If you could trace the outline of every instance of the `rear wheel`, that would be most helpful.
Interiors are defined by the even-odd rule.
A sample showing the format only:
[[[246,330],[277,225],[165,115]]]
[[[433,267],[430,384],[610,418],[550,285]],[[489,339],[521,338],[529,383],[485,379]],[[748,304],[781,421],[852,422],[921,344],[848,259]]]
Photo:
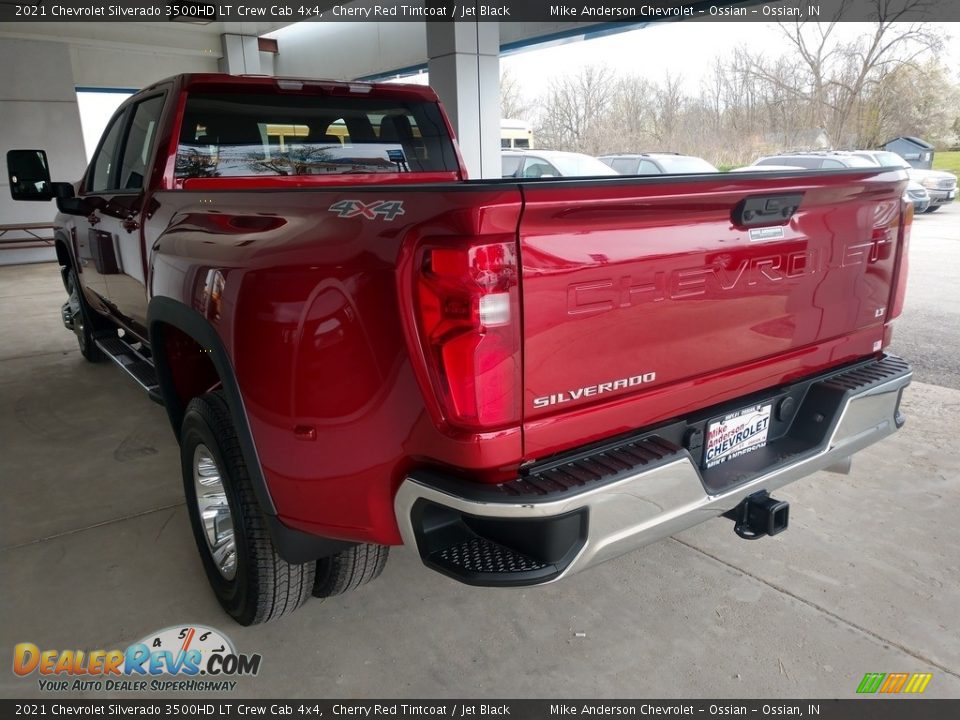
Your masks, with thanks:
[[[390,546],[371,544],[359,544],[330,557],[319,560],[316,564],[316,574],[313,590],[313,597],[324,598],[342,594],[355,589],[379,577],[387,562]]]
[[[104,359],[105,355],[96,344],[94,340],[94,331],[102,328],[105,322],[99,319],[86,303],[75,269],[70,268],[67,273],[66,282],[68,297],[68,303],[72,317],[73,329],[76,336],[81,353],[85,359],[91,362],[98,362]]]
[[[192,528],[208,580],[223,609],[242,625],[256,624],[279,618],[296,610],[309,598],[314,585],[315,563],[297,564],[288,563],[280,557],[271,539],[265,518],[257,500],[242,454],[227,403],[219,390],[192,400],[187,408],[181,431],[181,458],[184,486]]]

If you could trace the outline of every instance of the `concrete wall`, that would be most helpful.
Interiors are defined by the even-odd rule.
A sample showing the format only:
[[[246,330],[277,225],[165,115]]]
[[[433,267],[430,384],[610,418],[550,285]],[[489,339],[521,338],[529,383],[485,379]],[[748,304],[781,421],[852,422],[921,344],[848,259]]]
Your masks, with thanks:
[[[279,52],[275,62],[276,76],[320,77],[332,79],[347,80],[427,62],[426,33],[424,24],[415,22],[389,23],[367,22],[349,22],[319,23],[303,22],[273,33],[278,41]]]
[[[53,179],[57,181],[76,181],[86,168],[86,157],[75,87],[127,88],[137,89],[165,77],[185,72],[217,72],[219,38],[192,40],[197,47],[181,48],[150,47],[150,28],[123,28],[123,42],[90,37],[58,36],[52,32],[48,41],[28,32],[32,28],[25,27],[20,38],[4,33],[0,37],[0,66],[8,70],[0,76],[0,218],[0,224],[51,221],[57,211],[53,202],[15,202],[10,198],[5,159],[6,150],[14,148],[39,148],[47,151]],[[54,259],[52,248],[20,249],[0,244],[0,265]],[[11,232],[4,239],[22,236]],[[205,41],[211,48],[200,47]]]
[[[74,75],[73,80],[76,87],[121,88],[138,89],[163,78],[186,72],[217,72],[218,58],[213,56],[209,57],[134,50],[126,48],[98,47],[83,45],[70,45],[69,49]]]
[[[392,23],[360,22],[310,23],[305,21],[271,33],[278,41],[280,51],[275,64],[276,75],[316,77],[345,80],[355,79],[426,64],[428,60],[426,24],[414,22]],[[589,30],[596,23],[544,22],[500,23],[500,45],[506,47],[535,38],[549,38],[557,34]]]
[[[4,165],[0,182],[0,224],[51,221],[57,211],[53,202],[15,202],[11,200],[5,160],[7,150],[17,148],[46,149],[54,180],[74,181],[81,176],[86,165],[79,115],[68,47],[61,43],[14,40],[4,40],[0,45],[0,66],[8,69],[0,78],[0,156]],[[52,257],[52,250],[27,251],[4,248],[0,244],[0,263],[32,261]]]

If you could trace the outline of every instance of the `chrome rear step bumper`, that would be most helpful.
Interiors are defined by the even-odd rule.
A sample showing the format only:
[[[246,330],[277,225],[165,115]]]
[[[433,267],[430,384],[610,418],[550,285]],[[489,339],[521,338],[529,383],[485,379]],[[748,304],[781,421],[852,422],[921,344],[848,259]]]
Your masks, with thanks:
[[[401,485],[395,498],[395,513],[406,545],[418,548],[424,564],[465,583],[489,586],[525,586],[552,582],[731,511],[747,497],[761,491],[771,492],[811,473],[835,466],[860,450],[895,432],[904,423],[899,411],[901,394],[913,375],[907,363],[889,356],[807,381],[802,388],[803,399],[790,424],[790,435],[782,440],[796,450],[782,454],[785,459],[755,473],[717,493],[690,450],[661,438],[656,430],[567,459],[545,463],[546,469],[501,485],[484,486],[422,472],[411,473]],[[800,439],[809,441],[809,446],[796,451]]]

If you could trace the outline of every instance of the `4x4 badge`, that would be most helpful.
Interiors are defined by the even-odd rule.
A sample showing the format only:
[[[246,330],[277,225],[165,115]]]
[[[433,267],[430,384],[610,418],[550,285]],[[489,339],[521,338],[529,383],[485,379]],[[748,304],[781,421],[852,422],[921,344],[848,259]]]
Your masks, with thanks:
[[[366,219],[375,220],[378,216],[389,222],[397,217],[404,214],[403,202],[399,200],[378,200],[368,203],[357,200],[341,200],[331,205],[328,210],[343,218],[349,218],[361,216]]]

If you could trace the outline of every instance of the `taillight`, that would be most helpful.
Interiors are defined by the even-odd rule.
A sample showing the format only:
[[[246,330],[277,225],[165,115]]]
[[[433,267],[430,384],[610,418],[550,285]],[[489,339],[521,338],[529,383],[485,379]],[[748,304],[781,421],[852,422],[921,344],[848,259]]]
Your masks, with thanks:
[[[893,292],[887,317],[888,321],[898,317],[902,312],[905,298],[908,272],[909,244],[914,213],[913,203],[903,203],[902,220],[898,253],[898,262],[896,268],[896,273],[893,284]]]
[[[518,422],[520,418],[520,326],[516,240],[508,241],[477,244],[435,246],[424,248],[419,259],[417,279],[418,328],[432,381],[447,419],[451,424],[478,429],[488,429]]]

